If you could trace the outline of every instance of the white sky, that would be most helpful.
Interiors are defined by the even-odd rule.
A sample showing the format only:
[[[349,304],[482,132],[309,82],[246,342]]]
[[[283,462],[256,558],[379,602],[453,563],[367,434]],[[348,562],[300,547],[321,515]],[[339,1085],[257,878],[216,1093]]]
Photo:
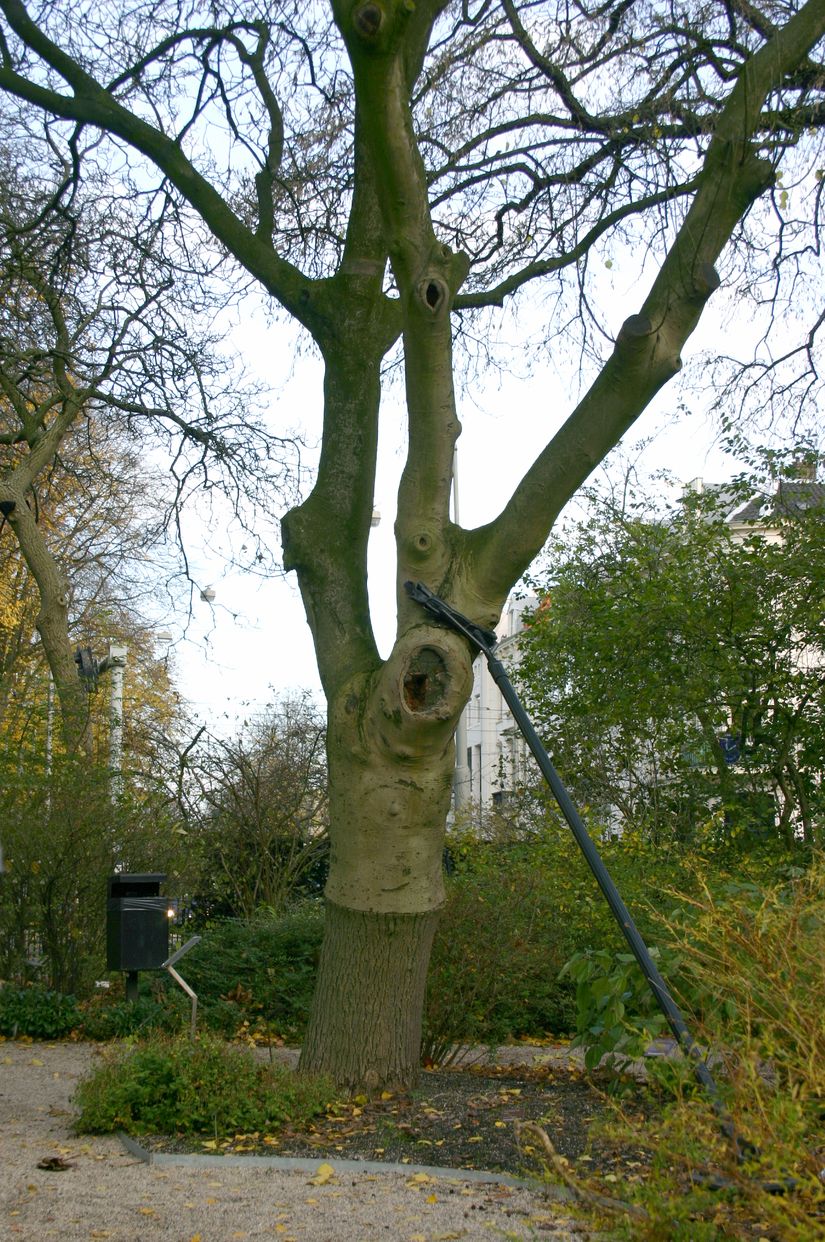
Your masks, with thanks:
[[[196,717],[217,732],[230,733],[238,722],[281,695],[306,688],[321,697],[310,636],[294,575],[263,581],[195,548],[191,561],[193,578],[202,586],[212,585],[216,593],[214,606],[195,600],[195,615],[184,638],[177,633],[171,656],[181,690]],[[459,394],[459,411],[464,430],[459,442],[460,523],[471,527],[491,518],[500,508],[525,470],[577,401],[550,365],[538,366],[531,377],[497,376],[488,384]],[[394,384],[384,404],[375,502],[382,520],[371,533],[369,576],[374,628],[382,653],[389,651],[394,634],[395,571],[393,529],[396,490],[403,462],[405,428],[401,385]],[[241,344],[248,367],[274,388],[273,412],[281,427],[294,421],[294,410],[302,411],[309,441],[320,434],[322,365],[307,356],[295,362],[283,326],[267,327],[263,315],[252,314],[244,323]],[[628,445],[656,435],[642,462],[647,470],[666,468],[684,483],[697,475],[720,481],[733,472],[733,464],[714,446],[711,424],[702,409],[655,435],[677,404],[677,385],[670,384],[627,436]],[[614,331],[641,300],[637,284],[622,297],[612,294],[615,311]],[[693,353],[719,331],[719,313],[709,316],[689,344]]]

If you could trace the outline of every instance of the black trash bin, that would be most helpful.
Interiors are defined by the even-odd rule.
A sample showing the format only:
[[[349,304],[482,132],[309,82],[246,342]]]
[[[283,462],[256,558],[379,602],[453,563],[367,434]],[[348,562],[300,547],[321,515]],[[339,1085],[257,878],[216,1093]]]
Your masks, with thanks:
[[[169,923],[167,899],[159,895],[161,885],[166,878],[165,873],[118,873],[109,877],[107,884],[107,969],[127,971],[127,996],[137,998],[137,971],[160,969],[169,955]]]

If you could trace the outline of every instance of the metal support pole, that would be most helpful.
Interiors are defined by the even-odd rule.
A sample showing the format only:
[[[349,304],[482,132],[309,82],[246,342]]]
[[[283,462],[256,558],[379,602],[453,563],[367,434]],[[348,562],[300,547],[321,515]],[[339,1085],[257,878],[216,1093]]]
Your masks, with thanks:
[[[731,1141],[739,1159],[743,1159],[755,1149],[738,1134],[722,1101],[717,1084],[650,954],[599,853],[524,709],[501,663],[492,652],[497,639],[494,633],[477,626],[420,583],[406,582],[405,587],[408,594],[444,624],[467,637],[485,656],[491,673],[529,746],[564,816],[655,999],[680,1047],[691,1063],[695,1076],[708,1093],[723,1132]]]

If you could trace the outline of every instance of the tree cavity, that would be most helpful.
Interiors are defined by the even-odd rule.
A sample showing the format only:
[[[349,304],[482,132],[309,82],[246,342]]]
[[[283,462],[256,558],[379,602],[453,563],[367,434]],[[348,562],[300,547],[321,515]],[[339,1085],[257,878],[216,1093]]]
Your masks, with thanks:
[[[409,711],[415,714],[435,714],[443,704],[448,689],[449,673],[443,655],[433,647],[425,646],[417,650],[410,660],[403,681],[403,691],[404,701]]]

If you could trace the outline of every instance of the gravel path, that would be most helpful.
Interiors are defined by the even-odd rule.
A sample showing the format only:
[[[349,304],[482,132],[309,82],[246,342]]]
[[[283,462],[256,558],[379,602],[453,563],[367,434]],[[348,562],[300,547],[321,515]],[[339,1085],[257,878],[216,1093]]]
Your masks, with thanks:
[[[0,1041],[0,1237],[7,1239],[111,1239],[115,1242],[154,1242],[155,1238],[184,1242],[210,1242],[262,1238],[293,1242],[445,1242],[449,1239],[582,1239],[592,1236],[568,1216],[563,1203],[540,1192],[498,1183],[467,1181],[461,1173],[413,1174],[410,1169],[362,1172],[328,1161],[335,1171],[328,1181],[317,1177],[318,1161],[309,1161],[301,1168],[148,1165],[124,1149],[117,1137],[76,1137],[72,1132],[72,1093],[98,1054],[89,1044],[33,1044]],[[56,1156],[72,1166],[62,1171],[40,1170],[39,1161]]]

